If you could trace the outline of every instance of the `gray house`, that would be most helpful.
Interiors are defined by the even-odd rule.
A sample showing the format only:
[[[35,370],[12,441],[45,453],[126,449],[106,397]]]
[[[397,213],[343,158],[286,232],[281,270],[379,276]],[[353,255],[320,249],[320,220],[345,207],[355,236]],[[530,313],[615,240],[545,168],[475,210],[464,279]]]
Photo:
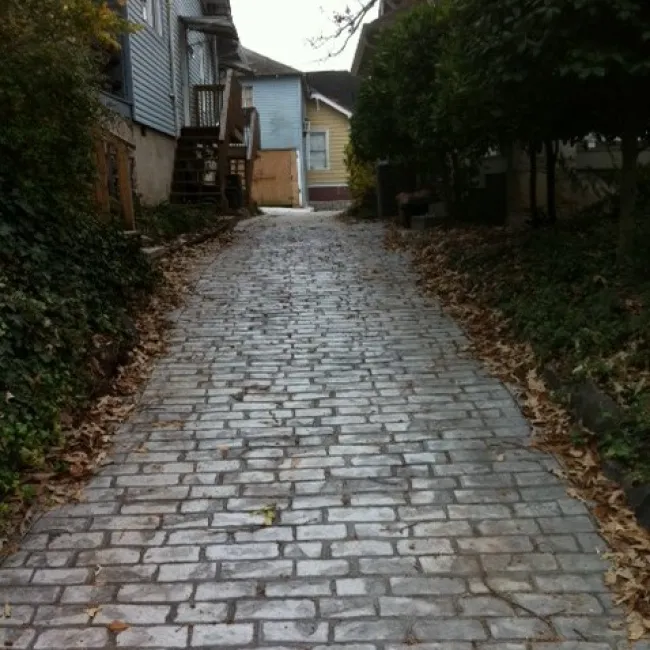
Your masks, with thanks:
[[[143,203],[153,204],[168,199],[171,193],[177,142],[183,128],[193,126],[218,127],[224,94],[217,90],[220,79],[220,70],[242,68],[237,31],[233,23],[229,0],[128,0],[123,7],[113,0],[113,9],[141,27],[136,33],[123,37],[121,51],[112,57],[107,69],[108,79],[103,97],[103,102],[123,119],[117,121],[114,130],[134,146],[137,191]],[[205,118],[210,111],[215,117],[209,124]]]

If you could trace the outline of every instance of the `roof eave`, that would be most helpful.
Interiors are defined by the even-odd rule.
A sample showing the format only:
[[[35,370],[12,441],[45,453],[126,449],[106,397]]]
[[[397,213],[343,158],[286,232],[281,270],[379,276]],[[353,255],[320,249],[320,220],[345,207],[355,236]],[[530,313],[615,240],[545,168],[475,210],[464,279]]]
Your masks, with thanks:
[[[312,90],[310,94],[310,99],[313,99],[321,101],[340,113],[344,115],[349,119],[352,117],[353,113],[349,110],[325,95],[319,92]]]

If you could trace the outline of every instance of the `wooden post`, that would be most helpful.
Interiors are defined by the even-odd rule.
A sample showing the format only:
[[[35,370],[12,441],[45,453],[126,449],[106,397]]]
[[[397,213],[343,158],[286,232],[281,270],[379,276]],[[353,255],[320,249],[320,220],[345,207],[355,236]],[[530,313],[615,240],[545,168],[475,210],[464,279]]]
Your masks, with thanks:
[[[106,159],[105,141],[100,137],[95,138],[95,149],[97,173],[97,177],[95,185],[95,192],[97,204],[100,210],[106,214],[110,214],[110,198],[108,188],[108,171]]]
[[[227,212],[229,208],[228,200],[226,194],[226,179],[229,172],[227,168],[229,164],[227,145],[220,143],[218,151],[218,169],[221,197],[221,209],[223,212]]]
[[[126,230],[135,230],[135,221],[131,178],[129,167],[129,159],[127,147],[123,142],[116,142],[117,159],[118,184],[120,200],[120,204]]]

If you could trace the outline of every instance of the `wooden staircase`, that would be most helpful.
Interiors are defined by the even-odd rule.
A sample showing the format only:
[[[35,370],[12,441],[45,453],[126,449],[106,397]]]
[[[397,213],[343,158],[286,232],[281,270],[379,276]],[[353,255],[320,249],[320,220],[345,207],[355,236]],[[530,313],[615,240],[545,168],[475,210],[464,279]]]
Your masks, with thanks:
[[[182,128],[176,149],[171,196],[171,203],[214,203],[224,210],[233,210],[250,206],[253,168],[260,146],[260,134],[258,112],[253,108],[241,108],[241,87],[233,71],[229,71],[224,85],[195,86],[192,126]]]

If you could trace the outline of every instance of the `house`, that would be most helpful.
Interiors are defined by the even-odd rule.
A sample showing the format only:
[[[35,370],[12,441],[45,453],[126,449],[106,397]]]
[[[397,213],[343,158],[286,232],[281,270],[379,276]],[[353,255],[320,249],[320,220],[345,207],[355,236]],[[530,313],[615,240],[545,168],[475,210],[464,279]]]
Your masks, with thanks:
[[[257,176],[255,182],[256,202],[266,205],[306,206],[308,200],[307,193],[304,126],[308,91],[304,76],[301,71],[246,48],[242,48],[243,57],[250,71],[241,75],[243,106],[255,106],[260,115],[261,148]]]
[[[233,23],[229,0],[128,0],[124,3],[112,0],[112,8],[140,28],[136,32],[122,37],[121,50],[112,56],[106,68],[107,80],[102,102],[118,117],[112,127],[112,132],[128,143],[131,149],[137,195],[144,204],[154,204],[165,200],[192,201],[203,200],[218,201],[225,205],[229,182],[231,200],[246,190],[246,176],[251,174],[254,157],[257,114],[253,108],[243,111],[241,105],[241,89],[233,70],[246,70],[241,57],[237,32]]]
[[[307,103],[306,141],[307,159],[307,180],[310,206],[319,207],[342,207],[348,204],[351,198],[348,187],[348,176],[345,164],[345,150],[349,140],[350,123],[360,83],[359,79],[349,72],[337,70],[305,73],[309,91],[309,99]]]

